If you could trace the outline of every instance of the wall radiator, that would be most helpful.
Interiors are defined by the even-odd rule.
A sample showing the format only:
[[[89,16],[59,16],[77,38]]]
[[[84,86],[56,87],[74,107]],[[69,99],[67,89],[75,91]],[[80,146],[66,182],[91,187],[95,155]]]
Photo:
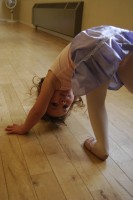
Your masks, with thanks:
[[[65,35],[72,37],[73,37],[78,34],[81,30],[82,20],[83,7],[84,3],[83,1],[78,1],[77,2],[73,2],[53,3],[37,3],[33,6],[32,11],[32,23],[36,28],[39,27],[52,31]]]

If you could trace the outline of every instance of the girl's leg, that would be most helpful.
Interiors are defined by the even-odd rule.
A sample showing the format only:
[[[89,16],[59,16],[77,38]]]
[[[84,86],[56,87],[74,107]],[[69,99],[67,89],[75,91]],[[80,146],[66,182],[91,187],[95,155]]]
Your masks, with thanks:
[[[85,147],[99,158],[103,160],[105,160],[108,156],[109,152],[108,141],[108,122],[107,115],[105,107],[105,100],[108,86],[109,82],[107,82],[86,96],[87,103],[88,107],[88,111],[90,119],[91,124],[95,135],[95,139],[91,137],[92,138],[87,139],[84,144]]]
[[[126,88],[132,93],[133,93],[133,52],[132,52],[128,54],[120,64],[120,66],[118,70],[118,74],[120,78],[120,79],[123,83]]]

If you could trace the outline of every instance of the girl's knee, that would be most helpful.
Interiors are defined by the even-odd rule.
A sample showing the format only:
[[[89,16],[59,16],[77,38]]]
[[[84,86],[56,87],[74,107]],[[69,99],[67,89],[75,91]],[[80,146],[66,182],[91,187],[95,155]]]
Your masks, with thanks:
[[[120,79],[123,83],[126,88],[132,93],[133,93],[133,77],[132,79],[133,75],[133,52],[131,53],[129,53],[120,64],[118,71],[118,76],[119,74]]]

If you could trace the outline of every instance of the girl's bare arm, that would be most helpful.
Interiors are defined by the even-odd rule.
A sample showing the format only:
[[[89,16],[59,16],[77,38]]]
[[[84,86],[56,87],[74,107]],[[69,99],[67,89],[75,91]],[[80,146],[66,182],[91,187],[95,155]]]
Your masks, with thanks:
[[[19,125],[15,124],[7,126],[5,130],[8,132],[6,133],[11,133],[24,134],[28,132],[41,118],[45,113],[49,104],[49,102],[54,93],[54,92],[59,85],[58,79],[55,76],[51,71],[49,71],[42,85],[40,93],[35,103],[29,112],[27,117],[24,123],[25,124]]]

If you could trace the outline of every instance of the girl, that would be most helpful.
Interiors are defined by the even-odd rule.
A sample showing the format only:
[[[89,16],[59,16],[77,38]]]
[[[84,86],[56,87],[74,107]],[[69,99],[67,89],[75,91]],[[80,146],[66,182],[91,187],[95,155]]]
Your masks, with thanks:
[[[111,26],[99,26],[83,31],[76,36],[69,45],[67,45],[63,51],[59,55],[50,69],[45,79],[42,84],[40,92],[36,102],[31,109],[24,124],[20,125],[15,124],[7,126],[6,131],[9,133],[25,134],[37,123],[39,119],[46,115],[53,118],[64,118],[67,114],[76,98],[83,95],[86,95],[89,116],[95,136],[95,138],[91,137],[84,142],[85,147],[100,159],[105,160],[108,156],[109,152],[108,145],[108,123],[105,105],[105,101],[107,89],[117,90],[124,85],[131,92],[133,92],[133,42],[133,32],[131,31]]]

